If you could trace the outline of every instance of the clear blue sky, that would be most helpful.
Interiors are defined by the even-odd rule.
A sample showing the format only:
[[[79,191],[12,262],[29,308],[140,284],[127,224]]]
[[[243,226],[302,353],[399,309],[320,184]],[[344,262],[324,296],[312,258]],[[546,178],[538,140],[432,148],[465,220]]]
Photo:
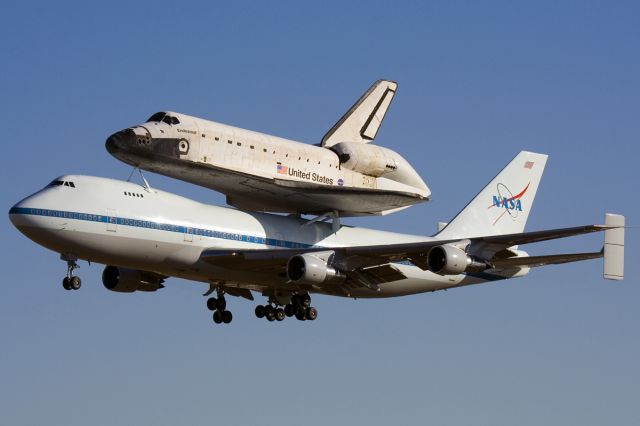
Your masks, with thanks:
[[[61,173],[80,173],[125,179],[131,170],[107,154],[103,142],[112,132],[141,121],[157,110],[170,109],[314,144],[375,78],[398,80],[399,91],[376,142],[405,154],[431,187],[434,201],[385,218],[350,220],[350,224],[423,234],[433,233],[437,221],[450,218],[521,148],[551,155],[528,230],[601,222],[605,210],[624,213],[630,225],[639,225],[640,204],[637,195],[640,122],[640,7],[637,2],[184,2],[22,2],[5,3],[0,16],[0,108],[3,137],[1,204],[5,210]],[[20,235],[5,218],[1,221],[3,279],[0,288],[0,423],[9,425],[216,424],[434,424],[441,425],[640,424],[640,300],[637,228],[627,231],[627,279],[621,283],[603,281],[600,261],[538,269],[524,279],[388,300],[362,301],[315,296],[320,318],[312,324],[291,321],[275,324],[253,318],[253,302],[229,300],[235,315],[232,326],[215,327],[204,304],[203,285],[173,279],[158,293],[125,295],[108,292],[100,284],[101,265],[82,265],[83,290],[69,294],[59,286],[66,267],[57,256]],[[225,202],[219,194],[151,174],[151,185],[211,203]],[[602,235],[527,247],[530,254],[600,249]]]

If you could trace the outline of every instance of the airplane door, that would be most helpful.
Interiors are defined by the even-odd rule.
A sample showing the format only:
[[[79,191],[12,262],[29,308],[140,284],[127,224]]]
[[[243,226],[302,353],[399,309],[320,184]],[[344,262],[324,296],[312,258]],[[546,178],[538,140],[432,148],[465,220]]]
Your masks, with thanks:
[[[107,209],[107,221],[106,225],[107,231],[112,232],[116,232],[117,230],[117,214],[116,210],[112,209]]]
[[[184,241],[187,242],[193,242],[194,230],[193,226],[187,225],[185,227],[184,237]]]

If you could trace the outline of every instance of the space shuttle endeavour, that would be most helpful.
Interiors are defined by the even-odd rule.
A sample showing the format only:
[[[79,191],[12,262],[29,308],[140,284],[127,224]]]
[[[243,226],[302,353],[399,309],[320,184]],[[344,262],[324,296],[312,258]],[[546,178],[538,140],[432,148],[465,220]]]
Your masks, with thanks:
[[[243,210],[322,215],[330,213],[341,216],[383,215],[429,200],[430,190],[408,161],[392,150],[372,144],[397,89],[397,83],[380,79],[373,84],[315,146],[218,123],[174,112],[160,112],[152,115],[145,123],[122,130],[110,136],[106,142],[107,150],[118,159],[135,167],[183,180],[224,193],[228,203]]]

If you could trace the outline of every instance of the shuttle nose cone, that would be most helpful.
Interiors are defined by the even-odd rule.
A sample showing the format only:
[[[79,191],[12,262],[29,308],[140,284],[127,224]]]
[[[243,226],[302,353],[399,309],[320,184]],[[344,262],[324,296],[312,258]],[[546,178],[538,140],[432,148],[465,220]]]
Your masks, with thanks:
[[[135,132],[131,129],[126,129],[115,133],[107,138],[106,143],[106,148],[109,153],[117,157],[117,154],[129,150],[135,146],[136,142],[136,136]]]

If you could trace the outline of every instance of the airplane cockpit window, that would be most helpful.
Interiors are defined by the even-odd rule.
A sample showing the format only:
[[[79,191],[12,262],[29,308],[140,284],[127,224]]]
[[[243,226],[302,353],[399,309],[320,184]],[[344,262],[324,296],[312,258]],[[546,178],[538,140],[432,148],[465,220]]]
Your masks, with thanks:
[[[149,119],[145,122],[158,122],[162,121],[166,114],[165,112],[158,112],[149,117]]]
[[[64,186],[75,188],[75,186],[74,182],[68,181],[55,180],[48,184],[47,187]]]

